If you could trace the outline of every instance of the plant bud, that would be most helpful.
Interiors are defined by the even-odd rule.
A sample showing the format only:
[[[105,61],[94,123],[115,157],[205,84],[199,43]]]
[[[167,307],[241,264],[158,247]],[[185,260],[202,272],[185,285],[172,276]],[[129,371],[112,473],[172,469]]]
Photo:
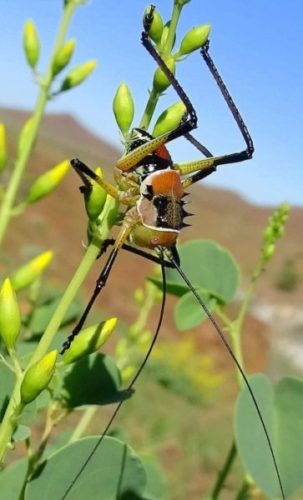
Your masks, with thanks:
[[[136,370],[136,367],[133,365],[129,365],[121,371],[121,375],[122,383],[125,383],[129,381],[134,374]]]
[[[275,251],[275,244],[268,244],[264,249],[263,253],[263,257],[265,261],[269,261],[272,257]]]
[[[142,306],[144,302],[145,297],[144,290],[141,288],[137,288],[134,293],[134,299],[136,303],[138,306]]]
[[[29,65],[34,69],[36,66],[39,58],[40,48],[40,44],[37,32],[33,21],[29,20],[25,23],[23,38],[23,44],[26,57]]]
[[[72,363],[79,360],[79,359],[92,353],[98,350],[108,339],[112,333],[115,327],[117,322],[117,318],[112,318],[97,325],[92,326],[82,330],[80,332],[75,338],[71,344],[70,348],[63,354],[62,360],[64,364]]]
[[[42,253],[21,267],[12,275],[11,280],[13,288],[17,292],[31,285],[44,271],[50,263],[53,257],[53,251],[47,251]]]
[[[186,55],[202,47],[207,41],[209,37],[211,26],[207,24],[193,28],[186,34],[182,40],[180,48],[176,55],[181,56]]]
[[[86,211],[89,218],[94,221],[101,213],[106,201],[107,193],[104,188],[95,182],[92,182],[90,187],[84,189],[84,194]],[[101,178],[103,178],[103,173],[101,168],[97,168],[95,172]]]
[[[6,137],[6,132],[5,127],[3,123],[0,123],[0,173],[4,169],[7,161],[7,156]]]
[[[57,188],[67,173],[70,163],[67,159],[38,177],[31,187],[28,195],[26,199],[27,204],[34,203],[43,198]]]
[[[93,72],[96,66],[96,61],[91,60],[85,63],[74,68],[68,73],[63,82],[60,89],[61,92],[66,91],[82,83],[89,75],[89,74]]]
[[[155,138],[166,133],[176,128],[180,123],[186,112],[186,108],[183,102],[179,101],[168,108],[163,112],[161,114],[157,120],[152,133]]]
[[[156,8],[153,12],[153,18],[152,23],[149,30],[149,35],[152,40],[157,44],[160,42],[163,30],[163,22],[161,17]],[[149,15],[151,8],[151,6],[149,6],[145,9],[144,18]]]
[[[153,82],[153,86],[156,91],[156,92],[161,93],[165,91],[169,86],[170,82],[166,76],[160,68],[157,68],[157,69],[154,74]],[[169,55],[169,57],[165,59],[166,64],[172,73],[175,74],[176,65],[173,57]]]
[[[274,233],[272,228],[270,224],[264,231],[263,236],[264,241],[269,242],[273,240],[274,238]]]
[[[125,137],[132,123],[134,115],[134,102],[129,88],[126,83],[121,83],[116,92],[113,102],[113,109],[118,126]]]
[[[145,330],[140,336],[138,340],[138,345],[144,350],[148,349],[149,345],[151,344],[152,338],[152,332],[149,330]]]
[[[53,376],[55,369],[56,362],[57,356],[57,350],[53,350],[45,355],[37,362],[32,365],[28,369],[25,373],[21,386],[21,399],[22,403],[27,404],[36,399],[41,392],[47,387]]]
[[[7,277],[4,282],[1,289],[0,294],[0,334],[7,349],[10,350],[14,348],[17,338],[20,332],[21,324],[21,317],[17,300],[16,296],[10,281]]]
[[[76,40],[72,39],[68,41],[58,50],[58,51],[54,58],[52,65],[52,70],[53,76],[55,76],[60,72],[67,66],[70,61],[74,51],[75,45],[75,41]]]

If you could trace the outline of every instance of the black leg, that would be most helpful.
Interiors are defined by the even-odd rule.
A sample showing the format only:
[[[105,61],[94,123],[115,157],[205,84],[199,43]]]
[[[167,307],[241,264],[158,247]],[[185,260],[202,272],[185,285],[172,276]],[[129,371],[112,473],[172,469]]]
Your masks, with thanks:
[[[207,148],[196,139],[189,133],[185,133],[187,134],[184,134],[184,137],[201,152],[206,158],[210,158],[214,156]]]
[[[174,267],[172,263],[169,261],[160,259],[160,258],[149,253],[145,251],[127,244],[123,244],[121,248],[131,253],[142,257],[150,261],[160,265],[165,265],[165,267],[172,268]],[[115,244],[115,240],[113,238],[105,240],[103,244],[99,254],[98,254],[97,258],[101,257],[107,250],[108,247]]]
[[[75,337],[79,334],[95,301],[105,286],[119,249],[114,248],[111,252],[108,259],[97,280],[95,288],[93,293],[80,319],[70,335],[67,338],[62,347],[60,354],[64,354],[65,351],[68,350]],[[174,265],[170,262],[158,257],[154,256],[149,253],[126,244],[122,244],[122,248],[134,254],[138,255],[162,266],[170,268],[174,268]],[[108,246],[116,244],[114,239],[107,239],[103,244],[99,254],[97,258],[107,251]],[[172,252],[178,263],[180,262],[176,248]]]
[[[215,161],[215,165],[239,162],[251,159],[254,151],[254,147],[252,139],[240,113],[231,96],[216,67],[208,51],[209,49],[209,40],[201,49],[201,53],[207,66],[214,78],[222,94],[224,99],[234,118],[243,137],[246,144],[246,149],[242,151],[222,156]]]
[[[70,335],[68,336],[66,340],[63,344],[60,354],[64,354],[65,351],[68,350],[72,342],[82,329],[86,319],[96,299],[101,292],[101,291],[105,286],[114,262],[117,256],[119,248],[114,248],[111,252],[108,259],[97,280],[95,288],[93,293],[80,319]]]
[[[153,17],[153,12],[155,7],[152,6],[148,15],[145,16],[144,21],[144,31],[142,32],[141,39],[143,45],[157,63],[168,79],[185,106],[189,116],[184,119],[176,129],[172,131],[167,140],[167,142],[177,138],[189,132],[197,127],[197,116],[194,108],[189,98],[175,77],[157,51],[154,47],[149,37],[149,32]]]

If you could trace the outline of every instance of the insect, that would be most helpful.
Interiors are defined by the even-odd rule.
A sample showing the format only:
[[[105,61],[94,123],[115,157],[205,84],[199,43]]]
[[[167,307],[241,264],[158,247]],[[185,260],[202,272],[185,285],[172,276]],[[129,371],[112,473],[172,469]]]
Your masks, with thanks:
[[[155,138],[144,129],[136,128],[132,130],[126,143],[125,154],[117,161],[114,172],[116,184],[112,184],[100,177],[79,159],[72,160],[71,164],[81,178],[95,181],[122,204],[127,206],[117,239],[107,243],[113,243],[113,247],[98,279],[93,293],[78,323],[63,345],[61,355],[67,350],[82,328],[91,308],[107,281],[116,258],[121,247],[161,264],[163,284],[163,298],[160,316],[156,332],[143,362],[129,385],[128,390],[131,391],[149,356],[161,327],[165,302],[165,267],[172,267],[176,269],[188,286],[211,322],[237,367],[248,389],[264,431],[270,450],[281,492],[282,498],[285,498],[282,482],[270,438],[257,401],[246,376],[222,332],[200,297],[180,267],[180,261],[176,245],[179,233],[186,224],[184,220],[188,214],[185,209],[184,196],[188,187],[213,173],[219,165],[241,162],[251,159],[255,148],[252,139],[242,118],[209,53],[209,41],[201,49],[201,54],[237,124],[246,146],[242,151],[214,157],[207,148],[190,134],[197,126],[197,116],[190,99],[158,53],[149,36],[149,31],[153,18],[154,6],[144,18],[144,29],[141,40],[143,45],[164,73],[186,108],[186,112],[180,124],[173,130]],[[174,163],[166,147],[167,143],[183,136],[204,156],[197,160],[184,163]],[[63,498],[67,495],[95,452],[123,403],[120,401],[101,437],[70,485]],[[153,254],[145,250],[153,250]]]

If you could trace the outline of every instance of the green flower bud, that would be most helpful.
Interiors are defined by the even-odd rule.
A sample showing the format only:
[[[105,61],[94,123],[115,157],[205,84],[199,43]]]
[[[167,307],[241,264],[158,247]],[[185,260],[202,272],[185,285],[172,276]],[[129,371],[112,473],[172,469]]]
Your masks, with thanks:
[[[74,68],[68,73],[63,82],[60,89],[61,92],[66,91],[82,83],[89,75],[89,74],[93,72],[96,66],[96,61],[91,60],[85,63]]]
[[[37,362],[28,368],[28,369],[25,373],[21,386],[21,399],[22,403],[27,404],[36,399],[41,392],[47,387],[53,376],[55,369],[56,362],[57,356],[57,350],[53,350],[45,355]]]
[[[3,123],[0,123],[0,171],[1,173],[6,164],[7,160],[7,156],[6,137],[6,132],[5,127]]]
[[[37,178],[31,187],[28,195],[26,199],[27,204],[34,203],[43,198],[57,188],[67,173],[70,163],[67,159],[56,166],[46,172]]]
[[[268,226],[263,233],[263,238],[265,242],[271,242],[274,237],[274,235],[273,230],[271,226]]]
[[[28,141],[28,137],[31,132],[31,131],[33,124],[33,116],[32,116],[27,119],[22,128],[19,136],[18,143],[18,155],[20,156],[25,148],[27,147]]]
[[[147,350],[152,340],[152,332],[149,330],[145,330],[140,336],[138,340],[138,344],[144,351]]]
[[[54,76],[56,75],[66,67],[70,61],[74,51],[75,45],[75,41],[76,40],[72,39],[68,41],[58,50],[58,51],[54,58],[52,65],[52,72]]]
[[[121,376],[122,382],[123,384],[129,381],[135,373],[136,369],[137,368],[133,365],[129,365],[121,371]]]
[[[42,253],[21,267],[12,275],[11,280],[13,288],[17,292],[31,285],[44,271],[50,263],[53,257],[53,251],[47,251]]]
[[[161,17],[156,8],[153,12],[153,19],[152,23],[150,27],[149,34],[150,38],[157,44],[160,42],[163,31],[163,22]],[[148,6],[145,10],[144,14],[144,18],[150,13],[151,7],[152,6]]]
[[[21,317],[18,305],[16,296],[10,281],[7,277],[4,282],[1,289],[0,294],[0,334],[7,349],[11,351],[14,347],[18,336],[20,332],[21,324]]]
[[[118,126],[125,137],[132,123],[134,115],[134,102],[129,88],[126,83],[121,83],[116,92],[113,102],[113,109]]]
[[[166,76],[160,68],[157,68],[157,69],[154,74],[153,82],[153,86],[155,90],[159,93],[163,92],[169,87],[170,83],[170,82]],[[175,74],[176,65],[173,57],[169,55],[169,57],[165,59],[166,64],[172,73]]]
[[[84,189],[85,205],[87,214],[90,219],[94,221],[98,217],[102,211],[106,201],[107,193],[104,188],[95,182],[92,181],[90,188]],[[103,178],[103,173],[101,168],[97,168],[95,172],[99,177]]]
[[[137,288],[134,293],[134,299],[135,301],[138,306],[142,306],[144,302],[145,296],[144,292],[142,288]]]
[[[263,251],[263,257],[266,262],[270,260],[274,254],[275,250],[275,243],[274,245],[273,243],[266,246]]]
[[[186,34],[182,40],[181,44],[176,56],[183,56],[188,54],[202,47],[208,40],[211,29],[210,25],[206,24],[193,28]]]
[[[34,69],[36,66],[39,58],[40,48],[40,44],[37,32],[33,21],[29,20],[25,23],[23,38],[23,44],[26,57],[29,65]]]
[[[128,343],[126,339],[127,338],[122,338],[120,339],[119,339],[116,345],[115,353],[117,358],[122,358],[127,355],[128,349]]]
[[[62,358],[63,363],[66,364],[72,363],[79,360],[79,359],[92,353],[98,350],[108,339],[112,333],[115,327],[117,322],[117,318],[112,318],[97,325],[81,330],[79,334],[74,339],[70,347],[64,354]]]
[[[155,138],[166,133],[176,128],[180,123],[186,112],[186,108],[183,102],[179,101],[168,108],[161,114],[157,120],[152,133]]]

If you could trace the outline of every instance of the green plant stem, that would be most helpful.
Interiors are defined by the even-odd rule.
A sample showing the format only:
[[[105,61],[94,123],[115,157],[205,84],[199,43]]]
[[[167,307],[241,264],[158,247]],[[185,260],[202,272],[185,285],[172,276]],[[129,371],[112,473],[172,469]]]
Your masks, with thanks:
[[[83,414],[76,427],[69,441],[69,443],[71,443],[75,441],[81,437],[83,435],[91,421],[96,412],[97,408],[97,406],[90,406]]]
[[[67,310],[77,293],[88,273],[95,261],[100,251],[100,242],[106,239],[115,220],[112,213],[117,210],[117,202],[108,196],[100,219],[100,226],[98,235],[92,239],[79,266],[76,271],[61,300],[51,320],[29,362],[27,368],[40,359],[46,354],[59,328]],[[20,387],[22,380],[22,376],[18,371],[16,374],[17,378],[15,386],[0,428],[0,462],[2,461],[8,445],[11,441],[15,426],[16,420],[23,408],[20,402]]]
[[[159,99],[160,95],[153,87],[151,91],[142,117],[139,126],[139,128],[148,129],[149,126],[156,107]]]
[[[210,497],[211,499],[212,500],[217,500],[222,489],[225,483],[226,478],[228,475],[230,471],[237,453],[237,448],[236,450],[235,442],[233,441],[224,464],[223,467],[219,473],[215,484]]]
[[[63,319],[71,303],[74,299],[84,280],[96,259],[101,248],[93,241],[88,247],[82,260],[67,288],[66,289],[64,294],[41,339],[30,361],[29,366],[37,361],[44,355],[45,355],[58,330]]]
[[[167,38],[165,42],[164,46],[159,49],[159,52],[162,57],[166,57],[170,54],[172,50],[176,32],[177,26],[179,19],[183,7],[182,3],[181,5],[177,2],[175,2],[174,5]],[[141,128],[148,129],[156,107],[159,99],[162,93],[157,93],[153,87],[150,93],[149,98],[142,116],[139,127]]]
[[[257,263],[255,269],[251,275],[249,285],[246,294],[239,310],[237,318],[233,321],[230,320],[223,311],[219,307],[216,313],[223,322],[225,327],[229,334],[231,339],[231,346],[234,353],[242,368],[245,370],[243,356],[241,341],[243,324],[252,298],[256,282],[263,270],[263,261],[261,257]],[[237,451],[233,440],[231,448],[222,470],[217,479],[214,489],[212,499],[218,498],[219,494],[223,487],[227,476],[237,455]],[[237,371],[237,378],[240,389],[243,387],[244,383],[243,379],[239,371]],[[247,483],[243,483],[243,487],[238,495],[246,495],[247,491]],[[247,497],[243,496],[238,496],[239,500]]]
[[[249,500],[250,497],[249,492],[250,488],[250,484],[246,481],[248,480],[244,480],[239,492],[238,493],[236,497],[236,500]]]
[[[165,45],[161,51],[161,55],[165,57],[169,55],[171,53],[173,46],[175,38],[177,26],[181,13],[183,6],[183,5],[177,2],[174,2],[173,10],[171,19],[169,27],[168,34]]]
[[[23,174],[31,154],[37,135],[41,120],[45,110],[49,95],[49,91],[53,80],[52,69],[52,64],[55,56],[59,48],[63,45],[66,34],[74,11],[78,3],[69,1],[64,9],[57,36],[55,42],[53,51],[48,68],[42,82],[34,111],[30,128],[26,136],[26,139],[16,161],[15,166],[6,191],[4,195],[3,201],[0,212],[0,247],[3,242],[11,216],[17,193]]]

